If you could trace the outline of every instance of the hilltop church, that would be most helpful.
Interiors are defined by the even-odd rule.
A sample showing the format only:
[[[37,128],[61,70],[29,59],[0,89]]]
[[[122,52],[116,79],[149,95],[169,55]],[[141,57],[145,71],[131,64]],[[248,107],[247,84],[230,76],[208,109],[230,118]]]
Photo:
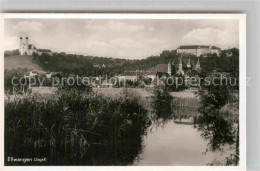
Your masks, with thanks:
[[[19,51],[20,55],[32,55],[33,53],[37,53],[37,49],[36,48],[33,44],[29,44],[29,38],[27,37],[26,36],[25,41],[21,36],[20,38],[20,42]]]
[[[20,37],[19,52],[20,55],[33,55],[33,53],[37,53],[38,55],[42,55],[42,53],[46,53],[47,54],[52,55],[52,51],[51,51],[47,49],[37,49],[34,44],[29,44],[29,39],[27,36],[24,40],[23,37]]]

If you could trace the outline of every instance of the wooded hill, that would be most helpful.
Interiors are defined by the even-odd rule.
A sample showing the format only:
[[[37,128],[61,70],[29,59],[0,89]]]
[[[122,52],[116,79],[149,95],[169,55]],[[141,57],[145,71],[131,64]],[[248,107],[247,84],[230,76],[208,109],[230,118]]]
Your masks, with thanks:
[[[177,67],[179,63],[180,55],[176,53],[176,50],[165,50],[159,55],[155,56],[151,56],[147,58],[139,60],[130,60],[116,58],[100,57],[77,55],[73,54],[59,53],[53,53],[53,55],[43,54],[41,56],[34,54],[32,61],[37,64],[46,71],[51,71],[62,72],[66,74],[74,74],[92,76],[102,75],[113,76],[117,74],[123,73],[124,71],[147,70],[154,67],[158,64],[167,64],[170,60]],[[238,72],[239,66],[239,50],[235,48],[222,51],[219,58],[216,54],[210,54],[205,57],[200,57],[200,61],[201,67],[204,71],[218,70],[222,72]],[[190,57],[192,67],[195,67],[198,59],[195,55],[183,55],[182,60],[184,68],[187,63]],[[92,66],[96,64],[102,65],[105,64],[105,68],[96,68]]]

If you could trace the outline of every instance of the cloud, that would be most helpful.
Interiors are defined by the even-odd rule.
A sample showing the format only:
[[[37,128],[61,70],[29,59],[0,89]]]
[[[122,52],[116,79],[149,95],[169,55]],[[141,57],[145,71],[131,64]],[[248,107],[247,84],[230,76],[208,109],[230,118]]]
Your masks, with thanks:
[[[105,31],[106,30],[104,26],[100,25],[95,25],[88,23],[90,24],[85,25],[84,28],[88,30],[101,31]]]
[[[70,52],[96,56],[104,56],[124,58],[139,59],[152,55],[157,55],[163,50],[171,50],[176,48],[181,45],[190,44],[203,44],[208,45],[210,44],[218,46],[224,49],[230,47],[238,47],[239,39],[238,33],[239,29],[238,21],[234,20],[148,20],[119,20],[121,19],[109,20],[62,20],[58,19],[52,20],[20,19],[14,20],[10,19],[5,21],[5,49],[15,49],[19,48],[19,36],[28,36],[30,43],[35,44],[37,48],[48,48],[54,51],[59,51]]]
[[[85,43],[83,43],[82,47],[85,47],[93,49],[91,50],[95,49],[100,50],[102,48],[111,48],[111,45],[109,43],[101,41],[89,41]]]
[[[133,40],[129,38],[117,38],[119,39],[115,39],[109,42],[112,42],[110,43],[119,48],[121,47],[128,48],[134,48],[132,47],[139,48],[144,46],[139,42]]]
[[[208,45],[210,44],[219,46],[220,45],[223,47],[227,48],[228,46],[232,46],[237,47],[238,45],[238,34],[236,31],[230,30],[223,30],[211,27],[208,27],[204,28],[197,28],[193,29],[190,31],[185,35],[183,37],[181,41],[183,44],[187,44],[188,45],[193,44]]]
[[[31,21],[20,21],[20,22],[13,26],[13,30],[19,32],[28,32],[33,31],[37,32],[42,30],[44,27],[44,26],[41,22]]]
[[[11,50],[18,49],[19,45],[19,42],[17,37],[15,36],[5,36],[4,41],[5,39],[4,48],[6,50]]]
[[[97,31],[123,31],[132,32],[145,31],[149,31],[151,32],[155,29],[151,27],[147,27],[141,24],[137,25],[138,24],[127,24],[123,22],[113,21],[109,21],[105,24],[97,24],[93,23],[93,22],[88,24],[84,26],[85,29]]]

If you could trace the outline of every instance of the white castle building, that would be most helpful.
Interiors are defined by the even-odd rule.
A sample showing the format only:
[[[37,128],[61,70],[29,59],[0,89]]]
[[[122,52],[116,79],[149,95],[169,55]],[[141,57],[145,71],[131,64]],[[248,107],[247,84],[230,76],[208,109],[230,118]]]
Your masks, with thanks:
[[[181,46],[178,48],[177,49],[177,53],[190,54],[192,54],[198,57],[201,55],[210,54],[214,54],[214,52],[218,56],[220,55],[221,49],[219,47],[208,45],[210,46],[202,45],[188,45],[186,46]]]

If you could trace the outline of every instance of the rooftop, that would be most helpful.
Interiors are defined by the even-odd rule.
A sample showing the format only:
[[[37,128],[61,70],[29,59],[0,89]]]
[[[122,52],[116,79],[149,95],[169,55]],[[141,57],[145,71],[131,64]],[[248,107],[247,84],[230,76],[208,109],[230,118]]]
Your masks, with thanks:
[[[197,48],[205,49],[209,49],[210,47],[210,46],[206,45],[183,45],[178,48],[179,49],[199,49]],[[212,49],[220,49],[220,48],[215,46],[211,46],[211,48]]]
[[[156,70],[159,72],[166,73],[168,72],[168,64],[159,64],[156,66]]]

